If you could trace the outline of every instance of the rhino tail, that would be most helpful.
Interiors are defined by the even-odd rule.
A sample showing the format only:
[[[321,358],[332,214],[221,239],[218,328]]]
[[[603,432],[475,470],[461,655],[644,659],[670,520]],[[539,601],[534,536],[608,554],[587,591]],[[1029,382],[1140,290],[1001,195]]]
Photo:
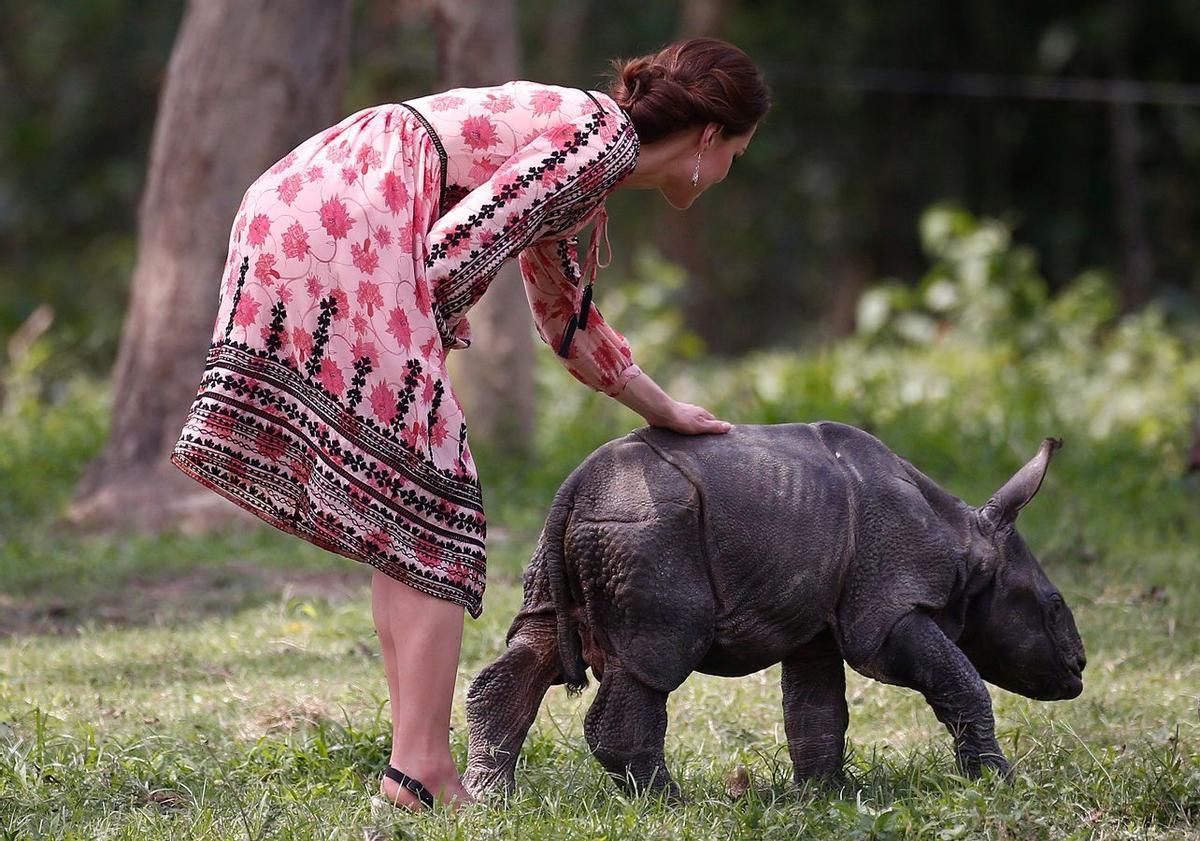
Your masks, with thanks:
[[[579,694],[588,684],[586,674],[587,667],[582,654],[582,645],[578,626],[571,609],[573,605],[566,578],[565,539],[566,524],[574,503],[574,491],[580,474],[576,470],[559,489],[553,501],[543,530],[541,550],[556,615],[558,648],[562,675],[569,694]]]

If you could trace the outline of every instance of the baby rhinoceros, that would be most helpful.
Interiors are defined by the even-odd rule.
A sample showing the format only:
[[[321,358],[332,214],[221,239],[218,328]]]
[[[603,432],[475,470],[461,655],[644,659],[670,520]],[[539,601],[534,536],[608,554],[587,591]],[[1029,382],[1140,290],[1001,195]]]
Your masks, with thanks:
[[[1037,454],[981,507],[973,508],[943,489],[871,435],[852,426],[826,422],[736,427],[725,435],[684,436],[656,428],[642,428],[599,448],[571,474],[557,493],[524,581],[524,603],[508,631],[506,653],[480,673],[467,694],[469,754],[465,783],[476,794],[512,787],[518,753],[549,685],[583,688],[587,666],[601,682],[583,726],[592,753],[617,782],[631,790],[679,794],[663,760],[667,697],[693,672],[742,677],[781,662],[785,728],[796,782],[840,776],[848,717],[843,662],[870,678],[918,690],[952,735],[959,768],[974,777],[986,766],[1011,775],[994,733],[994,720],[985,680],[1034,699],[1069,699],[1080,695],[1086,656],[1070,610],[1013,525],[1018,513],[1034,496],[1060,441],[1046,438]]]

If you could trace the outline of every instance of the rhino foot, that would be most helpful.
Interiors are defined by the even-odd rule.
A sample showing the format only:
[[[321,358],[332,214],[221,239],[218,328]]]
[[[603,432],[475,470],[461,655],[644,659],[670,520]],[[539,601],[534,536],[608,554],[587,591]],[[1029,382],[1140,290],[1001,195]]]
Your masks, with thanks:
[[[958,768],[966,777],[978,778],[984,767],[992,767],[1011,781],[1012,772],[997,742],[990,695],[977,671],[964,654],[927,615],[915,612],[900,620],[890,633],[877,664],[879,672],[891,682],[920,691],[938,718],[953,737]]]
[[[840,777],[843,767],[846,730],[850,721],[845,696],[845,669],[843,660],[830,633],[826,632],[782,662],[782,695],[786,733],[796,786],[801,786],[810,781],[829,781]]]
[[[473,796],[484,797],[494,793],[509,794],[515,786],[515,768],[521,748],[547,689],[561,675],[553,623],[542,623],[523,630],[521,634],[513,639],[505,653],[476,677],[467,693],[466,708],[469,739],[468,766],[462,783]]]
[[[665,766],[664,743],[667,723],[666,702],[668,693],[650,688],[622,669],[610,667],[606,672],[585,719],[584,733],[593,754],[617,784],[629,793],[659,795],[677,803],[683,799],[680,790]]]
[[[956,760],[961,773],[968,778],[975,779],[982,777],[985,768],[991,768],[1008,783],[1012,784],[1015,775],[1010,765],[1001,753],[965,753],[956,751]]]

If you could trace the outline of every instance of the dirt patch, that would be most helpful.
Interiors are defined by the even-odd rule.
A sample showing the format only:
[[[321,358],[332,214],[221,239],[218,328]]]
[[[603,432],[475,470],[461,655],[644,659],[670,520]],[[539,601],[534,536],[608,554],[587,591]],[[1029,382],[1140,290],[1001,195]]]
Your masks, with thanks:
[[[279,599],[322,600],[334,603],[363,598],[370,581],[370,571],[365,569],[293,570],[260,567],[249,563],[235,562],[226,565],[197,567],[183,572],[161,577],[135,576],[113,585],[113,589],[80,597],[75,602],[52,598],[18,600],[0,592],[0,637],[46,633],[77,633],[80,626],[92,622],[101,627],[164,624],[223,614]]]
[[[259,709],[242,722],[239,731],[242,738],[253,741],[262,736],[271,733],[291,733],[303,727],[314,727],[320,722],[334,720],[335,711],[324,701],[314,698],[302,699],[276,704],[267,708]]]

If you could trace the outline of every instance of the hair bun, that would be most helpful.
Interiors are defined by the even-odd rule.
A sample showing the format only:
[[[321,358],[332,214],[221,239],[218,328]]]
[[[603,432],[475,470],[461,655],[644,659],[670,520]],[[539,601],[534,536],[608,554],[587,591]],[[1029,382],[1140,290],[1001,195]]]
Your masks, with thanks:
[[[614,74],[608,91],[611,98],[630,115],[640,140],[649,142],[693,125],[715,122],[735,135],[747,131],[765,115],[770,106],[769,92],[755,63],[742,50],[727,42],[712,38],[694,38],[667,46],[655,53],[629,59],[614,59],[610,64]]]
[[[650,94],[657,81],[666,78],[666,71],[663,67],[643,58],[628,62],[621,68],[618,89],[621,95],[617,97],[618,104],[627,109]]]

